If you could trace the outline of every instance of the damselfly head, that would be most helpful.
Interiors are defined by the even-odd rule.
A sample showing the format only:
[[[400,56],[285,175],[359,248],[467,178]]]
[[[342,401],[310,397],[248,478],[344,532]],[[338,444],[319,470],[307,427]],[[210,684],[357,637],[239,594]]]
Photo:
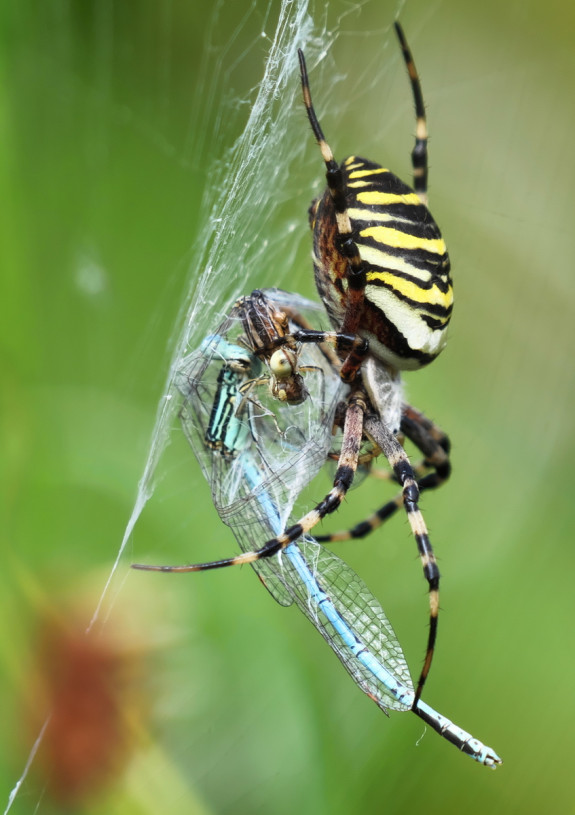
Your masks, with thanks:
[[[297,353],[286,347],[280,347],[270,356],[269,365],[271,374],[270,391],[273,397],[291,404],[301,404],[308,395],[304,385],[303,377],[294,371],[297,367]]]

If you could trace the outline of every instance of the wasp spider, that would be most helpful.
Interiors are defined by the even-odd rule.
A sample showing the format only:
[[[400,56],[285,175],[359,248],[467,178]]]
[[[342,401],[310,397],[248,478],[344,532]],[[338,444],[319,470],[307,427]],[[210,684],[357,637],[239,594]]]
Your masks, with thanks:
[[[430,620],[426,654],[416,690],[414,705],[418,703],[432,660],[436,640],[439,603],[439,572],[418,502],[421,491],[439,486],[450,474],[448,438],[421,413],[402,401],[401,371],[419,369],[433,360],[444,349],[453,300],[448,253],[439,229],[427,207],[427,127],[419,77],[400,24],[394,24],[409,75],[416,110],[416,139],[412,153],[413,189],[386,168],[354,154],[338,165],[326,140],[313,107],[304,55],[299,51],[303,98],[309,121],[326,166],[327,190],[311,205],[310,216],[313,239],[313,256],[316,286],[335,330],[326,332],[303,329],[274,339],[263,355],[269,359],[274,347],[296,343],[329,343],[336,349],[340,377],[351,386],[341,418],[343,434],[333,488],[313,510],[258,550],[220,560],[185,567],[185,571],[198,571],[248,563],[272,556],[310,530],[340,506],[354,478],[364,438],[370,440],[386,457],[402,493],[349,532],[317,538],[323,542],[364,536],[404,505],[418,549],[429,588]],[[412,467],[401,442],[405,435],[423,452],[422,467]]]

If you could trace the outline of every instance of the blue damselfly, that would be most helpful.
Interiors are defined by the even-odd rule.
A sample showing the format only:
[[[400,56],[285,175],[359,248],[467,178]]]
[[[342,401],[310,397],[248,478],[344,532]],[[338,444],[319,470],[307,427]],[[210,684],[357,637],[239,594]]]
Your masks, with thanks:
[[[180,414],[184,431],[200,462],[220,517],[232,530],[244,552],[251,551],[272,535],[279,535],[289,521],[297,496],[324,464],[330,448],[333,417],[344,390],[328,351],[315,344],[298,348],[287,367],[275,364],[268,368],[272,354],[257,344],[284,307],[289,313],[317,315],[318,307],[298,296],[274,291],[265,294],[260,292],[239,301],[215,333],[205,339],[199,351],[188,356],[177,381],[184,400]],[[308,536],[297,543],[291,543],[273,557],[257,560],[252,565],[274,598],[283,606],[295,602],[329,644],[360,688],[384,710],[412,711],[471,758],[494,769],[501,761],[495,752],[415,697],[414,688],[403,651],[381,605],[354,571],[346,563]],[[290,399],[278,396],[278,379],[289,386]],[[191,567],[138,567],[164,571],[189,571]],[[306,371],[305,384],[298,378],[300,369]],[[252,319],[257,301],[256,320]]]

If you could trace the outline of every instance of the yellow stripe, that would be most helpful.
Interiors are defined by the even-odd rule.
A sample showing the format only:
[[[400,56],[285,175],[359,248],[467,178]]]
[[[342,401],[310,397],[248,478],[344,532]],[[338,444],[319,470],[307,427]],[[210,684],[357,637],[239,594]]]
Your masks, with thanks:
[[[386,211],[379,211],[363,208],[349,208],[348,213],[351,220],[357,222],[388,222],[411,224],[414,222],[409,218],[397,216]]]
[[[388,173],[389,173],[389,170],[382,167],[379,167],[376,169],[360,170],[350,173],[350,178],[360,178]]]
[[[418,284],[399,277],[389,272],[367,272],[367,283],[372,283],[375,281],[380,281],[411,300],[418,303],[432,305],[437,305],[447,309],[452,306],[453,300],[453,292],[451,286],[445,294],[435,285],[428,289],[422,289]]]
[[[417,237],[400,231],[400,230],[382,226],[367,227],[359,233],[361,237],[373,237],[377,242],[391,247],[405,249],[421,249],[431,253],[442,255],[446,253],[446,246],[443,238],[433,239],[429,239]]]
[[[400,194],[387,193],[375,191],[358,193],[357,198],[358,202],[370,205],[386,205],[399,203],[409,205],[421,205],[421,201],[416,193]]]
[[[422,204],[420,197],[414,193],[405,195],[389,193],[374,193],[373,192],[359,193],[356,196],[358,203],[373,204],[372,197],[376,195],[378,199],[376,203],[383,205],[399,204],[412,205],[418,206]],[[371,182],[363,180],[357,180],[346,183],[349,189],[359,189],[372,186]]]

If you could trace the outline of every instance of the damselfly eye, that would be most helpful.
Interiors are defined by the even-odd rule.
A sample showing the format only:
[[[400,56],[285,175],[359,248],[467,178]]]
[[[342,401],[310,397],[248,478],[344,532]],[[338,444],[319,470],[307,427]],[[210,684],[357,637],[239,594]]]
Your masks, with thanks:
[[[271,355],[269,365],[271,373],[279,380],[285,380],[294,374],[294,363],[291,353],[286,349],[280,348]]]

